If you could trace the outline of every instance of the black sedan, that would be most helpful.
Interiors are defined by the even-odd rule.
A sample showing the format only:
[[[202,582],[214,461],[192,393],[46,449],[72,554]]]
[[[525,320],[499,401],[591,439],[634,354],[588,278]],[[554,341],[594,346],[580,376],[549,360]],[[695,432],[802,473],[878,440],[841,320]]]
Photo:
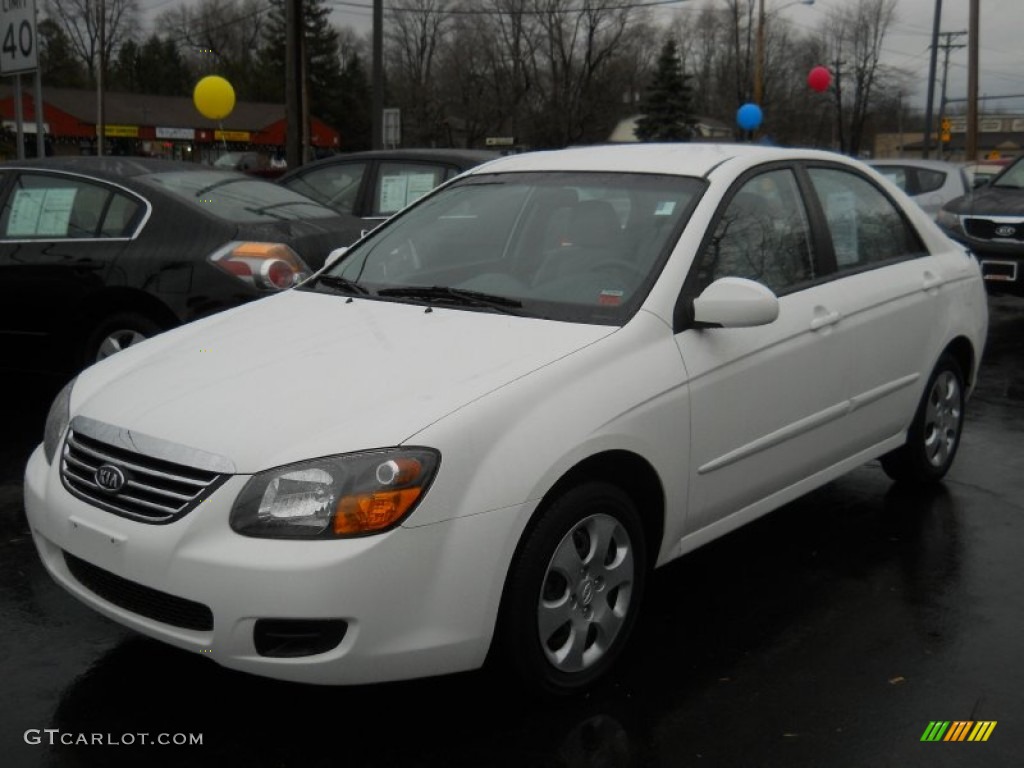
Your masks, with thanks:
[[[361,223],[276,184],[229,170],[152,159],[116,157],[68,157],[0,163],[0,368],[68,373],[160,331],[284,289],[322,265],[329,251],[360,228]]]
[[[498,152],[466,149],[395,149],[352,153],[334,156],[302,166],[283,175],[277,182],[340,212],[357,216],[364,222],[363,230],[371,229],[440,184],[469,169],[500,156]],[[349,245],[358,237],[353,237],[337,246]]]

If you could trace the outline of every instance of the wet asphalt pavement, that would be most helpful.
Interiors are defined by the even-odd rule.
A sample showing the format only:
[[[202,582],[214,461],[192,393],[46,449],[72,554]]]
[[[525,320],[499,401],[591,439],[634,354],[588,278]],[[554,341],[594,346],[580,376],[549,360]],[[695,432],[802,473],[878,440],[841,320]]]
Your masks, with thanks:
[[[630,650],[606,684],[585,698],[556,703],[530,702],[513,696],[481,674],[360,688],[330,689],[270,681],[222,669],[211,661],[135,635],[80,605],[47,577],[30,541],[21,504],[21,475],[27,455],[41,437],[46,408],[61,383],[5,376],[6,399],[0,408],[0,766],[344,767],[480,766],[593,768],[635,766],[939,766],[1024,767],[1024,299],[993,299],[989,346],[957,460],[944,485],[925,495],[911,495],[892,485],[873,463],[656,573]],[[129,747],[115,744],[51,745],[45,729],[59,729],[64,739],[100,734],[108,742],[140,741],[138,734],[200,734],[203,745]],[[996,721],[985,743],[921,742],[922,733],[934,721]]]

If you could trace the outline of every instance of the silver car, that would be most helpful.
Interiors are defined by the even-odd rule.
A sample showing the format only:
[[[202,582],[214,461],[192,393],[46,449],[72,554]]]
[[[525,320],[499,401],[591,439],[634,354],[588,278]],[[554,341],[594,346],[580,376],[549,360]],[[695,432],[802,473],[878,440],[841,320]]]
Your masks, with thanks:
[[[902,189],[931,216],[935,217],[940,209],[946,202],[966,194],[971,188],[971,184],[962,167],[952,163],[942,161],[901,158],[872,160],[869,164]]]

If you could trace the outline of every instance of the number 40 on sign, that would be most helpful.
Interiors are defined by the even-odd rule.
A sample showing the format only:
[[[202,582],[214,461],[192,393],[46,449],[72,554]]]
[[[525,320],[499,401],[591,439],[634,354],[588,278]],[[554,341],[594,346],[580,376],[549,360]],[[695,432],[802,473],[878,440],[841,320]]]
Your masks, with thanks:
[[[34,70],[37,66],[36,26],[35,0],[0,0],[0,75],[11,75]]]

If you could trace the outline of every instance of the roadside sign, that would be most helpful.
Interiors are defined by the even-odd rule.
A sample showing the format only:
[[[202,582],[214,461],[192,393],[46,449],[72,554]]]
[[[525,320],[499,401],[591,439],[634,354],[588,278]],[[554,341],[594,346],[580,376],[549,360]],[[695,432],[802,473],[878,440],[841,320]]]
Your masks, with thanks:
[[[383,121],[383,143],[386,148],[397,148],[401,143],[401,113],[399,108],[386,108],[382,110]]]
[[[0,28],[0,75],[10,75],[33,71],[38,65],[35,0],[2,0]]]
[[[504,146],[513,146],[515,143],[515,137],[486,137],[485,141],[485,145],[489,147]]]

